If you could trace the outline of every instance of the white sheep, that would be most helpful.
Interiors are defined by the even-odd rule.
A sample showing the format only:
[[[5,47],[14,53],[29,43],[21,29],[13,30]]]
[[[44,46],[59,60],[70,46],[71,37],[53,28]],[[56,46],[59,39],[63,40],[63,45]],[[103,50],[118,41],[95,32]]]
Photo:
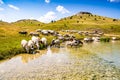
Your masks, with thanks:
[[[30,41],[29,39],[27,47],[27,52],[30,53],[32,51],[33,54],[34,48],[34,43],[31,39]]]
[[[21,43],[21,45],[26,51],[28,43],[26,40],[22,40]]]
[[[93,40],[94,39],[87,37],[89,38],[84,38],[84,42],[92,42]]]
[[[40,42],[40,38],[35,36],[32,36],[31,40],[33,41],[34,45],[36,45],[38,50],[39,50],[40,44],[39,46]]]
[[[44,36],[42,39],[41,37],[41,42],[45,45],[43,46],[47,46],[47,40]]]
[[[22,48],[23,47],[26,52],[27,50],[27,53],[29,53],[28,42],[26,40],[22,40],[21,43]]]
[[[44,35],[48,35],[49,34],[47,30],[43,30],[40,32]]]
[[[53,39],[50,45],[51,46],[59,47],[60,49],[60,40],[58,39]]]
[[[75,46],[83,45],[83,42],[79,40],[75,39],[71,40],[73,41],[68,41],[66,42],[66,46],[72,46],[70,47]]]
[[[34,42],[31,40],[29,40],[28,43],[28,47],[32,49],[34,48]]]
[[[100,37],[92,37],[92,40],[96,41],[94,42],[99,42],[100,41]]]
[[[34,44],[32,40],[26,41],[27,40],[22,40],[21,42],[21,46],[25,49],[27,53],[30,53],[32,51],[33,53],[34,48]]]
[[[73,42],[71,41],[66,41],[66,42],[65,46],[71,46],[72,47]]]
[[[117,37],[112,37],[112,40],[117,40]]]

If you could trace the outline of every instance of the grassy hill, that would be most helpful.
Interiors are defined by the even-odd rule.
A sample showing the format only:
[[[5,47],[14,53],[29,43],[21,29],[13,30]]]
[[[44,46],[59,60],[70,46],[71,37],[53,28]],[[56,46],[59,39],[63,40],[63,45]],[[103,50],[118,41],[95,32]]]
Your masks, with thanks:
[[[43,23],[42,23],[36,20],[26,19],[22,19],[24,20],[20,20],[16,22],[10,23],[18,27],[22,30],[28,31],[35,30],[39,28],[45,24]]]
[[[27,40],[31,38],[32,37],[20,35],[19,32],[20,31],[27,31],[28,33],[32,31],[35,31],[37,29],[46,29],[59,30],[57,31],[62,30],[72,29],[77,30],[88,30],[86,31],[91,30],[98,29],[104,31],[105,33],[120,34],[120,20],[115,19],[101,16],[85,13],[84,14],[82,13],[79,13],[75,14],[75,15],[63,18],[57,21],[52,21],[52,22],[48,24],[42,23],[36,20],[32,20],[28,19],[20,20],[16,22],[10,23],[5,22],[1,21],[0,22],[0,59],[5,59],[11,56],[13,56],[21,52],[21,47],[20,43],[22,39],[26,39]],[[50,37],[48,36],[47,38],[54,38],[50,36]],[[50,42],[50,39],[49,40]]]
[[[44,26],[44,28],[49,29],[47,28],[59,30],[60,29],[70,29],[83,30],[87,30],[100,29],[104,31],[104,32],[111,33],[119,33],[120,31],[120,20],[106,17],[96,15],[90,14],[85,14],[77,13],[79,14],[75,14],[75,15],[64,18],[61,19],[55,22],[53,22]]]

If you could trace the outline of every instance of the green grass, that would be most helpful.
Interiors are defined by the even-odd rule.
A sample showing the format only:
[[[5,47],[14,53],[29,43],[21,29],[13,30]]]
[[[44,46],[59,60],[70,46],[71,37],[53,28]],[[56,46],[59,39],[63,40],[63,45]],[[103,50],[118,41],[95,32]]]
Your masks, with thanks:
[[[102,42],[110,42],[110,38],[108,37],[103,37],[99,40]]]

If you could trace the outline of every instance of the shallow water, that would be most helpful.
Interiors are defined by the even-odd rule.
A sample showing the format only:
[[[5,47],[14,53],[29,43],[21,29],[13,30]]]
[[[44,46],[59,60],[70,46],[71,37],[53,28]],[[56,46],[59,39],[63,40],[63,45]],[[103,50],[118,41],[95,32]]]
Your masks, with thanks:
[[[120,80],[120,43],[118,40],[117,42],[103,43],[98,42],[96,43],[84,44],[84,46],[79,48],[68,48],[64,47],[59,49],[60,48],[48,48],[47,50],[43,50],[36,54],[21,54],[14,57],[12,59],[1,62],[0,63],[0,80],[86,80]]]
[[[88,44],[83,44],[85,45],[81,48],[89,50],[91,52],[96,54],[101,58],[108,61],[113,64],[119,67],[120,67],[120,41],[112,41],[109,43],[104,43],[96,42]]]

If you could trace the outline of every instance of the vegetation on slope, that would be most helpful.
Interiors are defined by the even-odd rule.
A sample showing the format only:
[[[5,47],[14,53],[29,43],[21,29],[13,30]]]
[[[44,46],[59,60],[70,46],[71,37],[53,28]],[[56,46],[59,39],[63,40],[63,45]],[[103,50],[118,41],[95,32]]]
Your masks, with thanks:
[[[115,33],[119,33],[120,31],[120,20],[106,17],[96,15],[88,14],[77,14],[72,16],[64,18],[63,18],[60,20],[53,22],[52,22],[49,24],[44,25],[44,27],[42,28],[50,29],[48,28],[58,30],[65,29],[69,29],[84,30],[88,30],[99,29],[107,33],[112,33],[110,32]]]

